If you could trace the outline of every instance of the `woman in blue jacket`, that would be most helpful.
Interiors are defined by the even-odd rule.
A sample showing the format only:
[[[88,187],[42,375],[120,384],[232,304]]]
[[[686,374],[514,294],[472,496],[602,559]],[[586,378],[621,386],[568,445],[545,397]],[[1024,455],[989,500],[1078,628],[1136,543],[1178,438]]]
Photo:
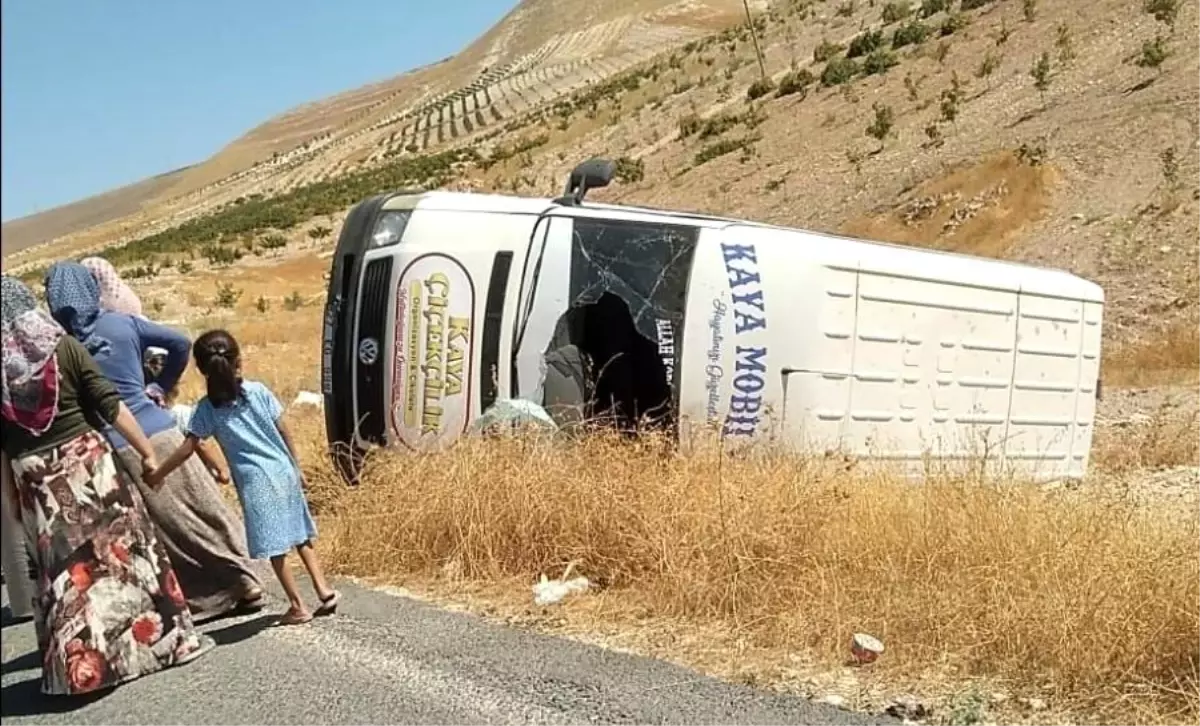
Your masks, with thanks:
[[[137,485],[155,522],[193,614],[200,619],[261,607],[263,596],[260,580],[249,567],[243,529],[222,498],[210,468],[195,456],[169,476],[160,489],[153,489],[143,481],[141,459],[118,432],[109,427],[104,432]],[[190,345],[187,337],[168,327],[124,313],[100,310],[100,289],[92,273],[78,262],[60,262],[52,266],[45,277],[47,302],[53,317],[92,354],[148,437],[157,455],[165,459],[183,440],[172,414],[148,397],[142,357],[146,348],[154,346],[167,350],[167,359],[157,383],[169,391],[187,369]]]

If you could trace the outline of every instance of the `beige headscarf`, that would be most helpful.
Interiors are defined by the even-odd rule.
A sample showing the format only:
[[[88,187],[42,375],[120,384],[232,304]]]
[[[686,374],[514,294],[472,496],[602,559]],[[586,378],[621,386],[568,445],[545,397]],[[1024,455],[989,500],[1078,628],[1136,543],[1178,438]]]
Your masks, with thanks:
[[[100,307],[104,310],[138,316],[143,316],[141,301],[136,294],[120,277],[113,265],[105,259],[98,257],[89,257],[80,261],[80,264],[87,268],[96,280],[100,290]]]

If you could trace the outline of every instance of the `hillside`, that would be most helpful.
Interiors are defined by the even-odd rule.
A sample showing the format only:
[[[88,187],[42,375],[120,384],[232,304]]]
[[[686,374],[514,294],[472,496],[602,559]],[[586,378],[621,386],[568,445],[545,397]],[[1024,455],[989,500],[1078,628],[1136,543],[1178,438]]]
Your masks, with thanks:
[[[771,89],[750,89],[759,74],[750,34],[737,25],[740,0],[615,0],[580,4],[526,0],[459,57],[295,111],[259,127],[206,162],[176,176],[168,193],[142,210],[10,260],[17,265],[118,242],[138,241],[109,255],[126,265],[215,242],[245,246],[280,231],[294,239],[318,218],[329,227],[349,205],[376,190],[414,183],[544,194],[558,190],[568,169],[590,154],[626,157],[624,183],[601,193],[607,199],[708,211],[1065,267],[1104,284],[1111,303],[1105,328],[1109,340],[1147,342],[1190,326],[1197,314],[1197,163],[1196,6],[1180,3],[1170,24],[1122,1],[1040,3],[1035,0],[926,0],[921,4],[787,0],[756,13]],[[1041,57],[1047,66],[1040,82],[1032,76]]]
[[[6,255],[61,237],[67,236],[137,212],[145,203],[153,200],[169,189],[187,169],[183,168],[169,172],[95,196],[3,223],[0,254]]]

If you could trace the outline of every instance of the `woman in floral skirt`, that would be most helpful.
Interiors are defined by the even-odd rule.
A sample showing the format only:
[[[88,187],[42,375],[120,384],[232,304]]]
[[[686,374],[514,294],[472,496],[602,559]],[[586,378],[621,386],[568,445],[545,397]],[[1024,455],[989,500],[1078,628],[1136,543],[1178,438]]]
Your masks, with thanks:
[[[22,525],[38,575],[33,606],[38,645],[43,661],[42,692],[55,695],[76,695],[107,688],[196,658],[211,648],[214,641],[196,631],[179,583],[136,489],[118,475],[111,448],[97,429],[107,421],[123,434],[151,470],[157,466],[152,447],[132,415],[85,349],[37,306],[30,289],[13,277],[2,277],[3,368],[0,437],[4,491]]]

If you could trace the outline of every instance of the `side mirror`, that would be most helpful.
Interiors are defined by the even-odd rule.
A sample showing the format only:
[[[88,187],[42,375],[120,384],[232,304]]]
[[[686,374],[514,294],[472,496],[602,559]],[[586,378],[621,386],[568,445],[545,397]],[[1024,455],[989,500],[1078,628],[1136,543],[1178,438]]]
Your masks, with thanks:
[[[578,206],[583,200],[589,189],[606,187],[614,177],[616,165],[613,161],[599,158],[593,158],[578,165],[570,175],[563,196],[555,201],[566,206]]]

